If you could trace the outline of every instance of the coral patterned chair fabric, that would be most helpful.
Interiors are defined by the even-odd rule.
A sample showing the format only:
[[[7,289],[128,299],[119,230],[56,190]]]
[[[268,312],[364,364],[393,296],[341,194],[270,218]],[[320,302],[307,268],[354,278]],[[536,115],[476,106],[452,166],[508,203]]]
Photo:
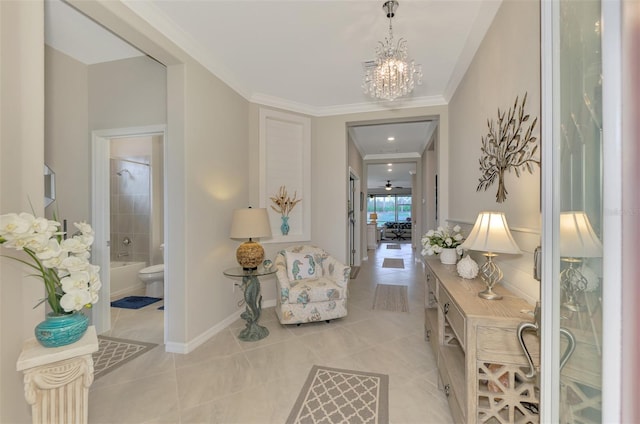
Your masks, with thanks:
[[[343,264],[322,249],[307,245],[290,247],[278,253],[274,262],[276,269],[277,304],[276,309],[277,316],[282,324],[295,324],[339,318],[347,315],[347,301],[348,283],[350,275],[350,267]]]

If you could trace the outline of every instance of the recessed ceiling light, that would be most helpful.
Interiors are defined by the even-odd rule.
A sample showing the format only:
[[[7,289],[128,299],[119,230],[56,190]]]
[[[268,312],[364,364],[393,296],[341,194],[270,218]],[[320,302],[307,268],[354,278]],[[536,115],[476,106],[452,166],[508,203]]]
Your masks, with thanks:
[[[392,169],[390,168],[389,167],[388,172],[392,172]]]
[[[387,166],[391,167],[393,164],[392,163],[388,163]]]
[[[388,137],[387,140],[387,141],[391,142],[395,141],[395,137],[391,136],[392,137]]]

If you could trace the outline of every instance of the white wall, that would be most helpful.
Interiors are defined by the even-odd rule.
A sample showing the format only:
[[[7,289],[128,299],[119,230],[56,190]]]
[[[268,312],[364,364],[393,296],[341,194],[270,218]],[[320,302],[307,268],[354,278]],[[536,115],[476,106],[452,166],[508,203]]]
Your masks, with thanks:
[[[126,59],[90,65],[88,69],[89,97],[89,130],[147,126],[166,123],[167,97],[166,84],[166,68],[149,57],[142,56]]]
[[[450,158],[449,169],[450,223],[467,224],[462,227],[468,232],[480,210],[495,210],[504,212],[517,243],[525,253],[521,255],[502,255],[497,258],[505,274],[504,283],[531,302],[539,299],[539,283],[532,278],[533,259],[531,254],[540,241],[540,172],[537,168],[533,175],[524,172],[519,179],[514,173],[506,173],[507,200],[501,204],[496,202],[497,182],[486,191],[476,191],[480,174],[478,162],[481,155],[481,137],[487,134],[487,119],[496,120],[498,107],[502,112],[512,106],[516,97],[528,93],[526,111],[531,115],[530,122],[536,117],[540,118],[540,70],[539,3],[534,1],[504,0],[498,11],[469,68],[449,104],[450,127]],[[539,121],[535,133],[539,139],[540,127]],[[476,260],[485,261],[482,257],[475,254]]]
[[[46,45],[45,54],[45,161],[56,174],[56,201],[46,208],[48,216],[52,217],[54,213],[60,219],[67,219],[69,224],[82,221],[90,222],[90,170],[88,116],[88,69],[86,65]]]
[[[185,192],[184,196],[185,208],[184,228],[185,234],[185,270],[183,283],[186,291],[186,320],[188,324],[186,340],[194,339],[237,311],[237,302],[240,298],[239,290],[233,290],[233,281],[221,275],[224,269],[236,265],[235,253],[237,243],[229,239],[229,231],[233,209],[247,206],[249,195],[249,176],[247,165],[249,154],[249,134],[247,122],[249,111],[249,103],[201,66],[196,64],[189,64],[185,70],[185,110],[190,112],[185,115],[184,152]],[[180,202],[180,199],[170,198],[170,202]]]
[[[39,216],[43,215],[44,109],[44,18],[42,1],[0,1],[0,112],[0,214],[34,211]],[[44,319],[44,306],[32,309],[44,295],[44,288],[41,280],[24,276],[30,273],[30,269],[6,258],[0,258],[0,423],[30,423],[30,409],[25,399],[22,373],[16,371],[16,364],[24,340],[32,338],[35,325]],[[4,255],[17,253],[0,248]]]

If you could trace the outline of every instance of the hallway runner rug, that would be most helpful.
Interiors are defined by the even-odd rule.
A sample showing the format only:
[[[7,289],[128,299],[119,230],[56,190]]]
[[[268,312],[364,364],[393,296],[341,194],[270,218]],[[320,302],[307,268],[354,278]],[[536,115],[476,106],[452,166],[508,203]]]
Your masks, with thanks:
[[[398,244],[387,244],[386,247],[388,249],[401,249],[401,246]]]
[[[382,266],[384,268],[404,268],[404,260],[401,258],[384,258]]]
[[[356,279],[358,274],[360,270],[360,266],[351,266],[350,277],[350,279]]]
[[[102,336],[98,336],[99,344],[99,350],[92,355],[94,366],[94,378],[98,378],[112,371],[139,356],[154,348],[158,344]]]
[[[409,312],[408,295],[407,286],[401,285],[395,285],[377,284],[374,297],[373,308],[375,310],[384,310],[394,312]]]
[[[365,372],[331,368],[314,365],[311,370],[303,387],[286,422],[288,424],[310,424],[321,423],[326,424],[349,423],[387,424],[389,412],[388,403],[388,393],[389,379],[388,375]]]

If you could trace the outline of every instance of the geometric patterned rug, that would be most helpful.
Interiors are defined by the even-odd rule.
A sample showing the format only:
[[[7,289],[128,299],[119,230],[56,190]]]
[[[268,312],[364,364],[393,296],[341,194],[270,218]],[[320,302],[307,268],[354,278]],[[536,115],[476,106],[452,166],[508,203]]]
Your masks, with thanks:
[[[384,268],[404,268],[404,262],[402,258],[384,258],[382,266]]]
[[[300,424],[304,423],[315,424],[355,423],[378,424],[388,423],[389,414],[388,405],[388,393],[389,379],[388,375],[331,368],[314,365],[311,370],[294,406],[286,422],[288,424]]]
[[[157,346],[157,344],[102,336],[98,336],[99,344],[99,350],[92,355],[94,364],[94,379],[106,374]]]
[[[384,310],[394,312],[409,312],[408,295],[407,286],[401,285],[397,285],[377,284],[374,297],[373,305],[372,309],[377,310]]]

